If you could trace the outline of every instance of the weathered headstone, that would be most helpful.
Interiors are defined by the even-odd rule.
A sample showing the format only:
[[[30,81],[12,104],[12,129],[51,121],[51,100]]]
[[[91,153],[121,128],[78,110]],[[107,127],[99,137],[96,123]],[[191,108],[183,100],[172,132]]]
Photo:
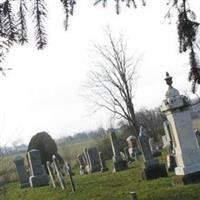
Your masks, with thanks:
[[[56,174],[58,178],[59,183],[62,189],[64,190],[65,188],[65,183],[63,175],[62,175],[60,167],[55,155],[53,155],[52,158],[53,163],[56,173]]]
[[[42,166],[40,154],[39,150],[32,150],[28,152],[28,159],[30,167],[30,175],[29,179],[31,187],[36,187],[45,186],[49,185],[49,181],[48,176],[45,171],[43,166]]]
[[[124,150],[125,159],[129,162],[130,162],[134,161],[133,156],[131,157],[129,153],[129,148],[127,147],[125,147]]]
[[[47,161],[46,164],[47,168],[50,178],[52,184],[54,188],[56,188],[55,179],[54,181],[54,176],[51,169],[51,165],[49,161]]]
[[[76,190],[73,178],[72,175],[73,177],[73,171],[72,173],[71,165],[70,164],[66,162],[65,165],[66,165],[66,169],[67,173],[70,178],[70,182],[72,190],[72,192],[75,192]]]
[[[155,141],[154,138],[149,138],[149,142],[151,150],[152,153],[154,157],[161,156],[161,152],[158,147],[158,146]]]
[[[165,177],[167,176],[167,172],[166,169],[165,164],[160,164],[158,160],[153,157],[149,143],[149,138],[147,134],[145,129],[141,126],[140,129],[139,137],[139,141],[141,146],[144,160],[144,170],[142,176],[143,178],[148,180],[150,179],[154,179],[160,177]]]
[[[16,166],[16,168],[18,175],[20,183],[20,187],[23,188],[28,187],[30,186],[29,179],[24,163],[24,158],[21,156],[16,156],[14,162]]]
[[[172,87],[172,76],[171,78],[167,72],[165,79],[169,87],[166,93],[166,99],[162,102],[161,111],[164,112],[171,126],[172,132],[173,137],[175,145],[174,147],[177,166],[175,169],[175,173],[177,176],[173,178],[174,183],[180,183],[187,184],[193,182],[200,181],[200,149],[197,143],[196,137],[192,125],[192,120],[190,110],[191,103],[189,99],[185,96],[180,94],[178,90]]]
[[[129,154],[133,159],[135,157],[135,153],[139,154],[140,152],[138,142],[136,137],[132,135],[130,136],[126,139],[126,140],[128,144],[128,148]]]
[[[107,171],[108,169],[106,165],[105,159],[104,158],[102,152],[99,152],[99,157],[101,169],[101,172]]]
[[[89,169],[89,173],[90,171],[91,173],[101,171],[101,167],[99,157],[99,155],[96,147],[91,147],[93,148],[88,148],[87,151],[89,162],[89,167],[90,165]]]
[[[87,164],[86,165],[86,160],[83,152],[82,154],[78,154],[77,156],[77,160],[79,165],[80,171],[80,175],[82,175],[86,173],[87,173],[85,169],[85,168]]]
[[[86,147],[84,150],[84,157],[86,162],[85,165],[86,163],[85,168],[86,172],[89,173],[90,172],[90,168],[91,168],[88,154],[88,150]]]
[[[115,132],[112,128],[109,132],[110,136],[110,138],[113,154],[113,172],[115,172],[123,170],[128,169],[128,165],[126,160],[123,160],[120,154],[120,150],[116,136]]]

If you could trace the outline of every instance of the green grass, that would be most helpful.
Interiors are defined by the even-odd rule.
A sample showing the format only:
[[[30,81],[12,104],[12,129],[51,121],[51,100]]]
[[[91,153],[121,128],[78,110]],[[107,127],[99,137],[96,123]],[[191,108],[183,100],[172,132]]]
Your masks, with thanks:
[[[143,166],[141,158],[140,160],[130,165],[128,170],[119,172],[115,174],[111,173],[112,164],[111,160],[107,163],[109,167],[110,171],[103,173],[97,173],[86,175],[81,176],[77,173],[74,179],[77,189],[76,193],[72,193],[71,191],[68,177],[66,177],[67,185],[67,189],[62,191],[60,187],[54,189],[51,185],[46,187],[36,188],[32,188],[20,189],[17,183],[9,184],[6,189],[7,191],[5,196],[0,196],[0,199],[5,200],[65,200],[63,199],[72,200],[130,200],[130,192],[133,191],[137,192],[139,200],[200,200],[200,184],[193,184],[185,186],[182,185],[174,186],[171,181],[171,177],[175,175],[172,173],[170,173],[168,178],[160,178],[155,180],[145,181],[141,179],[142,166]],[[160,160],[164,160],[164,153]]]

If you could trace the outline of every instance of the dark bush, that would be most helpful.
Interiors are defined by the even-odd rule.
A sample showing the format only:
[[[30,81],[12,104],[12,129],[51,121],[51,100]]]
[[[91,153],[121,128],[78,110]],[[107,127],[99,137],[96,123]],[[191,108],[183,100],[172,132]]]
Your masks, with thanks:
[[[56,155],[57,159],[59,160],[60,164],[63,164],[64,162],[62,158],[57,152],[57,146],[55,142],[50,135],[46,132],[40,132],[33,136],[30,141],[28,147],[28,151],[30,151],[32,149],[36,149],[40,151],[42,163],[44,165],[46,165],[46,161],[48,161],[52,162],[52,155]]]

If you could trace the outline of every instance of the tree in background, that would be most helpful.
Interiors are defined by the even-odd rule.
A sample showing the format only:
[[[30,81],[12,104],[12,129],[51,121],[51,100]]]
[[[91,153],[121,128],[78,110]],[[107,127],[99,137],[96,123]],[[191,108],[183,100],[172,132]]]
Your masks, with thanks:
[[[142,108],[136,113],[136,117],[138,121],[138,123],[146,128],[148,133],[150,137],[153,137],[158,143],[161,139],[161,136],[164,135],[163,123],[165,119],[165,117],[162,112],[161,112],[159,108],[151,109]]]
[[[132,129],[134,134],[137,135],[139,131],[135,115],[133,100],[134,95],[133,95],[136,78],[136,67],[141,59],[137,57],[129,56],[127,50],[127,45],[123,38],[115,39],[109,31],[107,32],[108,42],[105,44],[99,45],[95,45],[94,49],[96,53],[94,70],[90,71],[88,77],[88,81],[85,86],[86,92],[85,90],[84,97],[91,103],[95,110],[98,110],[103,108],[109,111],[113,114],[113,117],[124,118]]]

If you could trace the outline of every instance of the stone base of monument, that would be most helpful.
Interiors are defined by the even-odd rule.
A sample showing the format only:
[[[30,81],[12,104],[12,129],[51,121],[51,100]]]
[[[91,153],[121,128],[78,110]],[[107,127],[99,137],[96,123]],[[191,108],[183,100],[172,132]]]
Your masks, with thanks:
[[[167,167],[168,171],[174,171],[175,167],[177,166],[176,163],[175,156],[173,155],[167,155]]]
[[[30,183],[22,183],[18,185],[21,187],[19,188],[23,188],[30,187]]]
[[[153,155],[153,157],[158,157],[162,155],[163,154],[159,151],[156,151],[152,153]]]
[[[193,183],[199,183],[200,181],[200,171],[198,172],[197,172],[185,175],[179,175],[172,177],[172,180],[174,184],[181,184],[185,185]]]
[[[36,176],[30,176],[29,181],[30,179],[30,186],[33,187],[38,187],[45,186],[49,185],[49,179],[47,175],[45,173],[44,175]]]
[[[168,176],[165,164],[156,164],[158,165],[154,165],[147,168],[144,168],[144,171],[142,173],[142,177],[144,180],[148,180],[155,179],[161,177],[166,177]]]
[[[125,160],[120,160],[122,161],[113,162],[113,172],[115,172],[128,169],[128,162]]]

